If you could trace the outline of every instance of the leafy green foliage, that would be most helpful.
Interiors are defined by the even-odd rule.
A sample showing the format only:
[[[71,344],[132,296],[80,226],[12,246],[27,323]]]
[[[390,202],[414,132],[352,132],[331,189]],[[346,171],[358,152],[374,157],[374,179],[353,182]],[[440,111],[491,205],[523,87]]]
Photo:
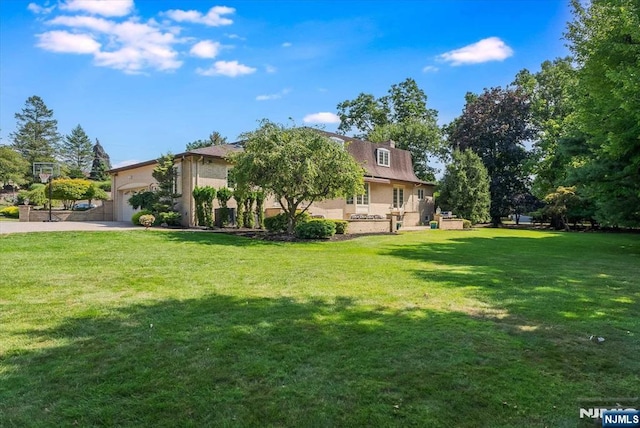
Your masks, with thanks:
[[[0,146],[0,185],[7,185],[10,181],[17,185],[21,185],[27,182],[25,178],[29,173],[30,164],[22,157],[20,153],[8,146]]]
[[[137,212],[133,214],[131,220],[134,225],[141,225],[140,221],[139,221],[141,216],[145,215],[149,215],[154,214],[149,210],[144,209],[142,210]]]
[[[204,140],[196,140],[186,145],[186,151],[191,151],[200,148],[208,147],[218,145],[222,145],[227,144],[227,138],[222,136],[219,132],[215,131],[209,135],[208,139]]]
[[[335,233],[338,234],[344,234],[347,232],[348,226],[348,222],[344,220],[331,220],[334,222],[335,226]]]
[[[108,196],[106,192],[102,189],[94,182],[90,182],[90,184],[84,195],[82,199],[87,199],[90,204],[92,200],[107,200]]]
[[[58,200],[62,201],[65,209],[71,209],[77,200],[87,199],[86,198],[87,193],[92,185],[91,181],[84,179],[66,179],[62,178],[52,180],[46,187],[45,191],[48,195],[49,189],[48,191],[50,185],[51,187],[52,198]]]
[[[470,229],[472,226],[472,222],[471,220],[463,219],[463,229]]]
[[[36,206],[43,206],[48,203],[48,198],[45,192],[46,185],[39,183],[33,183],[29,188],[29,190],[23,190],[18,193],[17,202],[19,205],[25,203],[28,199],[29,205]]]
[[[159,218],[161,223],[165,223],[169,226],[179,226],[181,221],[181,214],[177,212],[169,211],[171,212],[160,212],[159,214]]]
[[[418,86],[414,79],[409,78],[400,83],[392,85],[387,95],[376,99],[373,95],[361,93],[356,99],[344,101],[337,106],[339,116],[341,120],[338,130],[346,134],[354,129],[358,132],[355,136],[374,142],[385,142],[391,140],[395,141],[397,147],[411,152],[415,174],[423,180],[435,180],[435,169],[428,165],[428,156],[443,156],[442,132],[437,123],[437,110],[427,109],[427,96]]]
[[[196,224],[202,226],[213,227],[213,202],[216,196],[216,192],[215,188],[208,186],[200,187],[196,186],[193,191],[192,194],[194,198],[196,206]]]
[[[91,168],[90,177],[92,180],[103,181],[109,180],[109,175],[107,172],[111,167],[110,157],[106,152],[100,143],[98,139],[96,139],[96,142],[92,149],[93,155],[92,167]],[[107,189],[103,189],[107,191]]]
[[[71,178],[83,178],[84,171],[88,171],[93,157],[93,149],[91,141],[79,123],[72,131],[72,132],[63,139],[59,150],[61,158],[76,177]]]
[[[323,219],[312,219],[309,221],[296,224],[295,235],[301,239],[324,239],[329,238],[336,233],[336,226],[335,221]]]
[[[144,191],[133,194],[128,201],[131,206],[135,209],[140,209],[152,211],[155,204],[159,203],[159,197],[157,193],[152,191]]]
[[[490,192],[491,196],[490,215],[493,224],[499,224],[502,217],[507,216],[512,210],[513,195],[526,191],[528,178],[527,162],[528,156],[523,143],[533,138],[533,130],[529,127],[530,111],[529,96],[520,89],[511,89],[493,88],[485,90],[481,95],[467,95],[467,102],[461,116],[454,120],[448,127],[449,139],[452,148],[462,150],[470,149],[478,155],[487,169],[490,182]]]
[[[99,182],[96,183],[98,187],[106,192],[110,192],[111,190],[112,183],[111,180],[108,180]]]
[[[313,202],[325,200],[363,192],[363,168],[357,164],[348,152],[325,136],[310,128],[289,128],[264,120],[259,128],[242,136],[245,141],[244,151],[232,156],[237,184],[249,188],[259,187],[275,196],[288,216],[288,233],[292,233],[301,213],[305,213]]]
[[[264,219],[264,225],[268,232],[279,233],[287,232],[288,229],[289,217],[287,213],[281,213],[274,216],[268,217]],[[306,212],[298,212],[298,224],[310,221],[312,217]]]
[[[447,165],[444,176],[439,184],[439,196],[436,203],[444,210],[451,211],[458,216],[468,219],[473,223],[483,223],[489,221],[489,208],[490,204],[489,181],[488,173],[479,156],[469,149],[462,151],[455,149],[452,154],[452,162]]]
[[[23,156],[30,166],[35,162],[54,162],[58,146],[61,137],[57,130],[57,120],[53,119],[53,110],[48,108],[40,97],[36,96],[31,96],[27,100],[21,113],[16,113],[17,129],[14,133],[9,135],[13,142],[12,147]]]
[[[595,0],[583,6],[580,1],[572,0],[574,18],[566,35],[578,66],[574,116],[577,128],[584,138],[581,147],[581,161],[575,171],[573,184],[579,184],[588,198],[594,203],[598,220],[603,224],[615,226],[640,226],[640,117],[640,79],[637,74],[640,67],[640,3],[636,0],[603,1]]]
[[[10,207],[5,207],[1,209],[0,210],[0,216],[3,216],[8,218],[12,218],[16,219],[19,218],[19,207],[15,206],[8,206]]]
[[[245,207],[247,190],[243,187],[237,186],[233,191],[233,196],[236,202],[237,207],[236,214],[236,225],[239,229],[245,227],[245,217],[244,213]]]
[[[216,195],[219,205],[223,208],[227,208],[228,201],[233,197],[233,191],[230,189],[225,187],[221,187],[223,188],[218,189]]]

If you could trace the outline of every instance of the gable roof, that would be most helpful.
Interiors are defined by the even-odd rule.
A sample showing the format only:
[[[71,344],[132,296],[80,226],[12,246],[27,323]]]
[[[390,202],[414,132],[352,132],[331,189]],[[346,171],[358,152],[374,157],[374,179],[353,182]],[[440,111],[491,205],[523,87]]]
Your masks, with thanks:
[[[225,144],[223,145],[209,146],[188,151],[174,155],[174,159],[186,156],[194,155],[218,158],[225,158],[230,153],[240,151],[243,149],[237,144]],[[154,159],[117,168],[114,168],[106,172],[114,173],[126,170],[155,164],[158,160]]]
[[[391,142],[381,143],[375,143],[338,134],[325,131],[318,131],[330,138],[343,140],[346,144],[346,150],[365,168],[365,176],[424,184],[432,184],[419,179],[414,173],[411,155],[409,151],[392,147]],[[377,158],[377,149],[384,149],[390,151],[390,167],[378,165]]]

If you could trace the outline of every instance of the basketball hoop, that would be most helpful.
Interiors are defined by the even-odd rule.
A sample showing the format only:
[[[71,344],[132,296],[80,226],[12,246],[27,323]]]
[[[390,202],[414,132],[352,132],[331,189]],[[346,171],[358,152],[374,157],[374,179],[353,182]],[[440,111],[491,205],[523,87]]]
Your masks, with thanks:
[[[48,183],[48,181],[51,176],[51,174],[50,173],[46,173],[42,172],[43,173],[39,173],[39,177],[42,183]]]

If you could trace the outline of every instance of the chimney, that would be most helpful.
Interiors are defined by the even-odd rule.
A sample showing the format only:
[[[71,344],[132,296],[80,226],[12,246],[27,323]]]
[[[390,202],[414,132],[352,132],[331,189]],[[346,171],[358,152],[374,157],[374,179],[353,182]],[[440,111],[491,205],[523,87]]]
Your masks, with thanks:
[[[395,141],[390,139],[388,142],[390,147],[393,148],[395,148]]]

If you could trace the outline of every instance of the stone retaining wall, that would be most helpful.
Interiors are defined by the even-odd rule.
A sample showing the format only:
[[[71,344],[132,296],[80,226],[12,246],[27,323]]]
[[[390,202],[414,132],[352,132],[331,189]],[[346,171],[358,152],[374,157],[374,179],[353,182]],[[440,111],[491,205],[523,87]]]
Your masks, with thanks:
[[[113,221],[113,201],[103,201],[102,205],[95,208],[83,211],[52,210],[52,220],[57,221],[71,221],[75,222],[94,221]],[[19,208],[19,222],[40,222],[49,220],[49,210],[34,210],[32,206],[22,205]]]

